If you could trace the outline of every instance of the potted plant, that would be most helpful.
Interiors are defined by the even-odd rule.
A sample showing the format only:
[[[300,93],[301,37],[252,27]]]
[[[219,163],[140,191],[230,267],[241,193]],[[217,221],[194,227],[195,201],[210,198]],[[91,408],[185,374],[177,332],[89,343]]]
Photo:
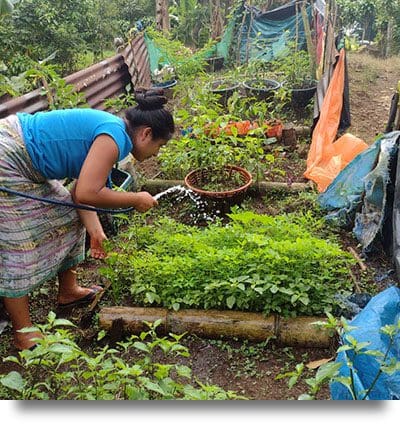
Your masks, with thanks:
[[[284,77],[284,81],[283,85],[287,88],[290,93],[293,107],[302,109],[311,101],[316,91],[317,82],[315,76],[315,71],[308,52],[304,50],[295,50],[279,59],[279,68]]]
[[[185,182],[186,186],[201,196],[215,200],[225,199],[224,200],[235,198],[237,203],[238,198],[244,194],[252,183],[252,175],[245,169],[239,166],[231,165],[224,165],[220,167],[211,167],[199,168],[192,171],[185,177]]]
[[[245,89],[247,97],[254,97],[258,99],[264,101],[269,102],[273,99],[275,92],[279,89],[281,85],[278,81],[272,79],[255,78],[251,79],[243,81],[243,86]]]
[[[311,61],[308,51],[293,48],[292,50],[286,52],[285,55],[280,57],[271,64],[274,72],[282,76],[282,86],[290,93],[291,103],[294,109],[304,109],[312,99],[317,89],[317,82],[315,76],[315,69]]]
[[[173,88],[177,83],[176,75],[174,67],[168,64],[163,66],[159,65],[159,67],[153,71],[153,82],[152,87],[159,88],[163,89],[166,97],[171,98],[173,93]]]
[[[208,201],[221,206],[224,210],[234,203],[239,204],[244,197],[254,177],[256,181],[264,176],[265,171],[273,161],[270,155],[265,152],[264,148],[267,141],[266,131],[263,126],[257,128],[250,122],[242,122],[234,121],[225,114],[214,118],[200,115],[197,120],[195,116],[191,116],[192,133],[184,135],[170,141],[169,145],[163,148],[159,156],[162,174],[169,178],[184,178],[186,186]]]
[[[206,71],[209,72],[214,72],[218,71],[222,69],[224,64],[224,57],[222,56],[211,56],[213,57],[208,57],[206,60]]]
[[[213,94],[219,96],[219,101],[221,105],[226,106],[230,97],[234,94],[234,92],[239,90],[239,83],[235,80],[231,78],[223,78],[216,80],[212,81],[210,85],[211,91]]]

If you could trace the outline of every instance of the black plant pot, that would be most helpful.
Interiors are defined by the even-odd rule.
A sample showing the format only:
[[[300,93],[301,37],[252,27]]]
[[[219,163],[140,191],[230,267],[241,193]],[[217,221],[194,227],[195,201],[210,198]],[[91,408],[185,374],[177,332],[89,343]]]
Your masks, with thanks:
[[[215,57],[211,57],[206,59],[206,63],[207,63],[206,67],[206,71],[209,72],[214,72],[222,69],[224,64],[224,57],[222,56],[217,56]]]
[[[280,88],[281,84],[275,80],[269,79],[255,79],[251,80],[243,81],[243,86],[245,89],[247,97],[254,97],[261,101],[262,100],[268,102],[272,100],[274,96],[276,91]]]
[[[177,84],[177,80],[176,79],[172,79],[161,83],[156,83],[152,84],[152,88],[162,89],[164,90],[164,94],[168,99],[172,98],[173,94],[173,87]]]
[[[291,98],[292,106],[296,109],[302,109],[306,107],[310,102],[314,96],[315,93],[317,88],[315,84],[314,86],[312,86],[307,88],[291,89]]]
[[[211,83],[211,92],[219,96],[219,102],[224,106],[226,106],[229,98],[233,95],[233,93],[239,89],[239,84],[237,83],[233,83],[228,81],[220,80],[216,80]]]

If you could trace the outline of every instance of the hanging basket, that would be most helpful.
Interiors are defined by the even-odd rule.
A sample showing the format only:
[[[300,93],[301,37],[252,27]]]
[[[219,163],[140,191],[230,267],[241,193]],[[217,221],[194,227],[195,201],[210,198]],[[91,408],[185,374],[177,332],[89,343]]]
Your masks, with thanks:
[[[252,183],[252,176],[248,171],[241,167],[231,165],[227,165],[223,168],[224,178],[228,179],[234,175],[240,178],[241,185],[233,189],[218,191],[207,190],[203,189],[204,185],[210,182],[216,171],[211,168],[202,168],[194,170],[187,175],[184,180],[187,187],[199,195],[210,199],[219,200],[230,199],[242,196]]]

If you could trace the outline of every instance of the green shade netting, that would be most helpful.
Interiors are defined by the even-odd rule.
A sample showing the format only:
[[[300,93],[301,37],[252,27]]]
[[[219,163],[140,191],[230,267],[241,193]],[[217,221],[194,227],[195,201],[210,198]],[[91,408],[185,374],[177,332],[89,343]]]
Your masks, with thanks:
[[[208,50],[193,54],[199,56],[199,60],[215,56],[222,56],[226,60],[234,59],[238,63],[244,63],[253,59],[258,59],[269,61],[285,54],[287,46],[297,42],[297,49],[304,49],[306,45],[306,40],[303,21],[300,9],[295,7],[295,1],[288,5],[262,14],[256,8],[246,7],[243,2],[234,10],[220,41]],[[156,45],[154,41],[146,33],[144,35],[149,57],[151,71],[167,64],[175,66],[177,61],[171,58]],[[307,16],[311,21],[312,11],[311,6],[306,6]]]

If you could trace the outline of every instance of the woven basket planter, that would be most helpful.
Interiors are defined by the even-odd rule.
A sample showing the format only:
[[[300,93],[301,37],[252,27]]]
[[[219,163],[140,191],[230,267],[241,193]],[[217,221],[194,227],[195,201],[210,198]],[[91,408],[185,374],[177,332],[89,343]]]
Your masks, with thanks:
[[[227,165],[223,169],[226,176],[228,178],[234,174],[239,174],[239,176],[242,181],[240,186],[230,190],[218,191],[206,190],[202,189],[201,185],[207,184],[213,174],[213,169],[202,168],[191,171],[185,178],[185,185],[199,195],[212,200],[231,200],[243,196],[251,184],[252,182],[252,176],[248,171],[241,167],[231,165]]]

